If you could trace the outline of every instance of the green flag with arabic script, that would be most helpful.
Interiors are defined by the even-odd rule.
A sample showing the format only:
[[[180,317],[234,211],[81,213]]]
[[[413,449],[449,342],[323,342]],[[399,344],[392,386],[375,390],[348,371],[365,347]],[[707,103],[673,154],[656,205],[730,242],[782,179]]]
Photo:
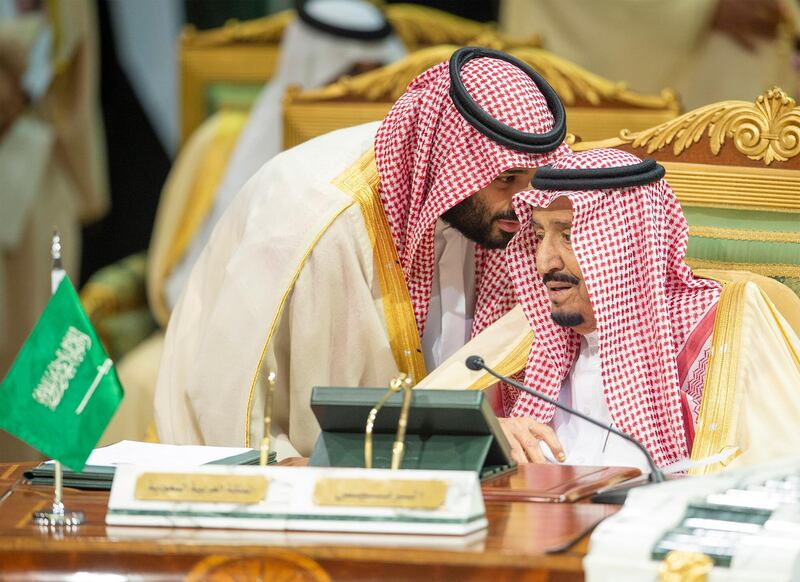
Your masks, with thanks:
[[[64,277],[16,358],[10,370],[0,386],[0,427],[73,470],[80,472],[122,399],[123,393],[112,362],[103,348],[68,278]]]

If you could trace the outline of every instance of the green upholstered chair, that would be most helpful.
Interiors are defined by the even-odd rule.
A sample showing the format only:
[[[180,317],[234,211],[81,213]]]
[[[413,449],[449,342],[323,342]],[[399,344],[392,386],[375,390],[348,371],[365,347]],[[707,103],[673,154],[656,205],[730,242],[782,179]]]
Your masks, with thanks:
[[[81,301],[109,354],[115,361],[152,333],[158,327],[146,300],[145,275],[147,266],[146,253],[142,252],[130,256],[100,270],[91,277],[82,288],[80,294]]]

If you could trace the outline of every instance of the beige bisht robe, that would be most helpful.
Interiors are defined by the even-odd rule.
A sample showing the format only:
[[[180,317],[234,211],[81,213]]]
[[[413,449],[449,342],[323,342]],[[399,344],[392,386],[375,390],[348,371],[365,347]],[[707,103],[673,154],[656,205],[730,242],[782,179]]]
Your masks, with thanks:
[[[697,276],[717,279],[724,283],[715,318],[711,349],[692,453],[692,460],[700,460],[723,453],[731,453],[724,461],[693,469],[691,473],[700,474],[718,471],[725,467],[756,463],[795,454],[800,448],[800,338],[783,313],[797,321],[800,310],[800,299],[787,288],[773,280],[747,272],[697,270]],[[483,356],[488,364],[507,376],[525,367],[532,336],[519,306],[462,348],[420,383],[416,388],[445,388],[469,386],[476,390],[495,385],[495,380],[487,374],[467,370],[463,364],[467,356],[474,354]]]
[[[0,50],[17,50],[26,56],[44,27],[51,27],[54,41],[51,54],[53,77],[44,95],[26,108],[0,136],[0,293],[0,379],[4,376],[51,295],[49,248],[54,225],[61,231],[63,265],[74,282],[78,280],[81,246],[81,225],[103,216],[108,206],[105,158],[98,95],[98,63],[95,13],[90,2],[54,2],[46,4],[52,11],[24,15],[14,20],[0,22]],[[0,460],[20,460],[39,455],[0,431]]]
[[[248,182],[219,223],[193,271],[170,320],[156,388],[155,403],[157,430],[162,442],[257,447],[262,437],[267,374],[276,371],[272,434],[279,457],[310,453],[320,429],[309,408],[310,392],[315,385],[384,386],[402,370],[419,379],[425,375],[417,328],[406,287],[377,191],[378,177],[371,148],[378,122],[330,133],[275,157]]]

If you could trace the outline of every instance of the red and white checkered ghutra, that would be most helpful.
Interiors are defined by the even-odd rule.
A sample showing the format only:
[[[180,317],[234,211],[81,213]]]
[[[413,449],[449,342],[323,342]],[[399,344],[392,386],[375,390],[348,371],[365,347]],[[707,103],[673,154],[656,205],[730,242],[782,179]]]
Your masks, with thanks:
[[[379,128],[374,145],[376,162],[380,178],[380,194],[409,290],[420,335],[424,332],[434,270],[434,236],[436,220],[445,212],[489,184],[501,173],[512,168],[536,167],[550,162],[570,150],[563,144],[552,152],[545,154],[522,153],[500,145],[482,134],[460,115],[449,95],[450,83],[448,63],[444,62],[419,75],[395,104]],[[553,128],[554,120],[538,87],[523,71],[503,60],[491,58],[475,58],[462,67],[461,77],[472,98],[491,116],[511,127],[529,133],[543,133]],[[473,334],[478,332],[504,314],[515,303],[502,251],[476,248],[476,300]]]
[[[532,207],[547,207],[557,196],[569,197],[573,210],[571,241],[593,308],[596,321],[603,387],[610,414],[618,428],[641,441],[661,467],[688,456],[681,406],[681,399],[676,354],[695,325],[718,300],[721,288],[715,281],[696,278],[684,261],[688,240],[688,226],[678,201],[664,179],[654,183],[626,188],[583,191],[532,190],[519,193],[513,202],[522,227],[508,247],[508,260],[517,296],[535,335],[525,374],[526,384],[556,399],[576,356],[581,339],[574,330],[556,325],[550,318],[551,306],[534,260],[537,243],[531,223]],[[600,149],[564,156],[553,164],[553,169],[580,169],[625,167],[642,162],[637,156],[617,150]],[[552,420],[554,407],[506,386],[503,390],[504,411],[511,416],[533,416],[545,424]]]

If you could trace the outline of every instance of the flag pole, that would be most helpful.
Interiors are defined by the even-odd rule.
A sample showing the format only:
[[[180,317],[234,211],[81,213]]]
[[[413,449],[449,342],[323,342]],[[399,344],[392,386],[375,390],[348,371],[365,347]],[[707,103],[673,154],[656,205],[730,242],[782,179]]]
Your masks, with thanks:
[[[63,468],[60,461],[54,459],[54,498],[51,511],[38,511],[33,513],[33,519],[36,524],[43,526],[76,526],[85,522],[85,512],[66,511],[63,502]],[[62,245],[59,231],[54,229],[51,246],[51,257],[52,261],[51,272],[51,295],[55,294],[66,273],[63,268],[61,256]]]

